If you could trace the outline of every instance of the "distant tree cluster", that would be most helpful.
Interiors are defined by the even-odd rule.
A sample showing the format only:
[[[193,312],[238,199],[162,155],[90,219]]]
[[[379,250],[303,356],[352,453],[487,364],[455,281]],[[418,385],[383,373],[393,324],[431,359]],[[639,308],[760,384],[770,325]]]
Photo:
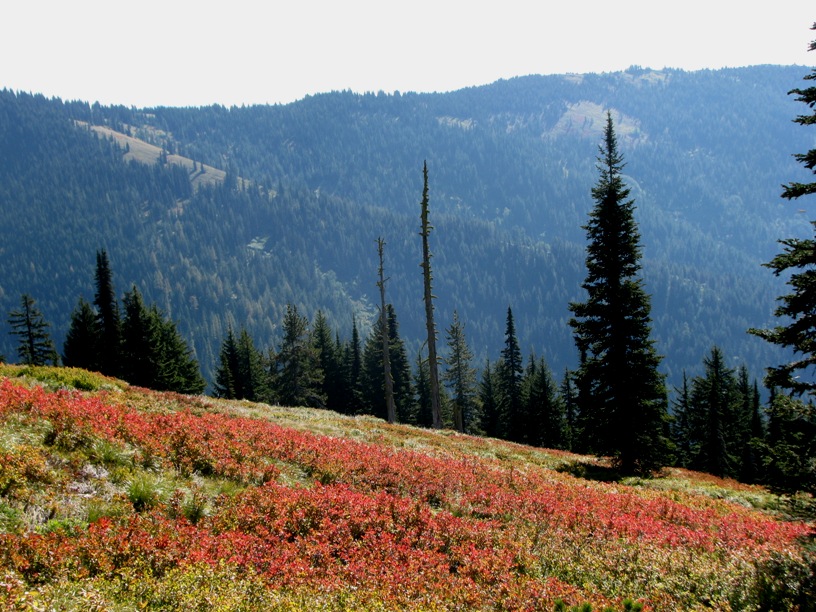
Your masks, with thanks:
[[[97,252],[95,280],[96,292],[93,307],[81,297],[71,317],[71,323],[63,348],[63,363],[67,366],[84,368],[121,378],[132,384],[149,388],[195,394],[203,391],[207,384],[200,373],[198,363],[178,331],[174,322],[166,318],[155,305],[147,306],[135,285],[123,295],[121,311],[117,300],[112,278],[112,272],[106,250]]]

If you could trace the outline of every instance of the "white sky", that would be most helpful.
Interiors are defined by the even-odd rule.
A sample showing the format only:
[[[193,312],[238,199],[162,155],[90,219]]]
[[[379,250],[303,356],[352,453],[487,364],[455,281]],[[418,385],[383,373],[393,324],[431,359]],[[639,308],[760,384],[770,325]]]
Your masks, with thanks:
[[[174,106],[227,105],[290,102],[308,94],[347,89],[355,91],[448,91],[520,75],[601,72],[624,70],[631,65],[693,69],[766,64],[816,65],[816,52],[808,54],[807,46],[816,36],[809,28],[816,19],[816,3],[810,0],[494,0],[277,0],[5,0],[0,7],[0,87],[75,100],[141,107],[160,105]]]

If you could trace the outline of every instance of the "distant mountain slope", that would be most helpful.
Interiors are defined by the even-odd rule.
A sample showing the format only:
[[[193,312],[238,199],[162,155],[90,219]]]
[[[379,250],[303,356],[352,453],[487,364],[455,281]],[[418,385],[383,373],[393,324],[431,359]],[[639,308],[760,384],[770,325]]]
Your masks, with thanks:
[[[433,260],[439,327],[444,328],[457,308],[477,356],[495,358],[502,345],[506,307],[512,305],[522,348],[546,357],[556,372],[576,362],[567,322],[567,302],[581,298],[586,223],[603,112],[613,110],[644,245],[644,280],[652,296],[656,339],[673,382],[685,368],[694,374],[708,348],[717,342],[736,363],[746,361],[754,375],[778,357],[770,347],[744,333],[746,327],[766,325],[783,284],[760,265],[778,251],[778,238],[808,234],[812,211],[799,212],[779,199],[780,185],[802,173],[791,154],[809,149],[807,132],[790,121],[802,110],[785,93],[802,82],[802,67],[765,67],[699,72],[630,70],[623,73],[520,78],[446,94],[357,95],[341,91],[282,106],[130,109],[61,101],[3,91],[0,98],[0,234],[5,268],[0,279],[0,311],[9,312],[24,291],[35,297],[61,342],[78,295],[91,299],[95,249],[107,247],[120,292],[135,283],[181,324],[209,376],[228,322],[247,325],[260,347],[273,346],[286,302],[294,302],[310,316],[322,308],[343,337],[349,335],[353,312],[364,322],[371,318],[376,268],[375,238],[385,237],[389,295],[410,348],[419,349],[422,333],[418,228],[422,161],[429,161]],[[12,338],[1,334],[0,352],[14,358]],[[155,145],[148,157],[136,157],[135,144]]]

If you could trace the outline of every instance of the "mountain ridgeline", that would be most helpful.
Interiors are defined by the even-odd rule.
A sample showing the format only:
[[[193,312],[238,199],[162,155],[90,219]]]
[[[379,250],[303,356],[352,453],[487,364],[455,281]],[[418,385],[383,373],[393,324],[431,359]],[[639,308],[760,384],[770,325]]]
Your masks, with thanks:
[[[745,330],[771,325],[773,306],[785,283],[761,265],[779,251],[778,239],[808,235],[814,212],[780,200],[781,184],[800,178],[803,171],[792,155],[809,149],[808,135],[791,121],[801,110],[786,93],[801,84],[805,67],[759,67],[692,72],[632,68],[621,73],[524,77],[444,94],[331,92],[276,106],[135,109],[53,99],[7,90],[0,92],[0,312],[9,313],[25,293],[36,299],[60,348],[79,297],[93,299],[95,252],[106,249],[119,295],[135,287],[180,326],[210,383],[228,327],[248,329],[258,347],[274,347],[289,303],[311,319],[319,309],[342,337],[350,336],[353,316],[366,335],[377,313],[377,237],[384,237],[387,296],[399,319],[400,333],[413,353],[423,344],[424,320],[419,224],[423,160],[428,163],[436,320],[441,331],[457,311],[477,359],[495,359],[503,344],[505,311],[512,305],[521,349],[545,358],[556,373],[577,363],[567,304],[583,298],[585,232],[606,110],[614,117],[643,246],[643,280],[651,298],[656,346],[671,384],[678,384],[684,370],[696,376],[711,345],[720,346],[732,366],[745,363],[755,377],[781,358],[777,350]],[[14,337],[0,333],[0,354],[15,355]]]

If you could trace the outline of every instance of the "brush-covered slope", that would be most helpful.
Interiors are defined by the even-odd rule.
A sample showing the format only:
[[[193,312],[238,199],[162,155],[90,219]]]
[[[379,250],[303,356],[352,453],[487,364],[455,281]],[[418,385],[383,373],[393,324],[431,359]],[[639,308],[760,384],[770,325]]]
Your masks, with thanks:
[[[391,425],[369,417],[344,417],[330,412],[224,401],[151,392],[80,370],[2,366],[0,381],[0,607],[5,609],[216,610],[551,610],[588,603],[595,609],[687,609],[792,610],[812,597],[811,559],[801,543],[813,534],[810,524],[780,518],[780,501],[764,490],[673,469],[652,480],[617,480],[602,464],[584,457],[451,433]]]

